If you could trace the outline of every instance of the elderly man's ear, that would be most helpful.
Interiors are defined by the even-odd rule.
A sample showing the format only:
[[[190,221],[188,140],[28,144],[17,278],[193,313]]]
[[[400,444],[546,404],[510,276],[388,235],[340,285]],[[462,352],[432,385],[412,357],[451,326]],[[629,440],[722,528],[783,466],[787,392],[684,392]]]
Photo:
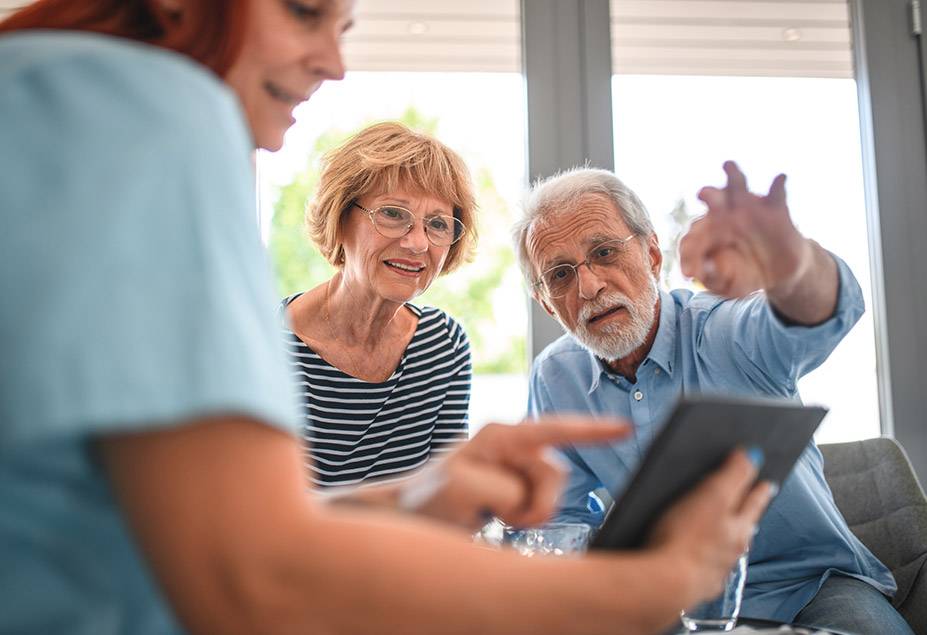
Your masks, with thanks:
[[[547,314],[556,319],[558,319],[552,308],[538,292],[536,286],[532,291],[532,296],[535,301],[547,312]]]
[[[654,233],[648,238],[647,249],[651,265],[651,271],[654,277],[659,281],[662,267],[663,256],[656,233]]]

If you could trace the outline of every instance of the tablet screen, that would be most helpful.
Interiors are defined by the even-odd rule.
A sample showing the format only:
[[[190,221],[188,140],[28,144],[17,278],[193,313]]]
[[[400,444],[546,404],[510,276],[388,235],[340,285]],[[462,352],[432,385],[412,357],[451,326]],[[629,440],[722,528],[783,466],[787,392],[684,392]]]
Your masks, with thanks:
[[[645,456],[627,488],[615,497],[615,502],[590,547],[604,549],[635,549],[643,546],[654,523],[668,507],[717,468],[735,448],[756,446],[762,449],[765,459],[758,478],[780,484],[788,475],[826,413],[826,408],[803,406],[794,402],[754,399],[737,399],[702,397],[684,397],[677,405]]]

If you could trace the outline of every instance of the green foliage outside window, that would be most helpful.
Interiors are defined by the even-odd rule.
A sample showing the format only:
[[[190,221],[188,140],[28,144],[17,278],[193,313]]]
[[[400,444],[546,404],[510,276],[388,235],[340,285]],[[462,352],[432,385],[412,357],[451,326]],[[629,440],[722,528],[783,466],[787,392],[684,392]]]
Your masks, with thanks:
[[[510,242],[510,228],[515,219],[513,212],[499,194],[487,169],[476,169],[473,174],[477,201],[480,239],[475,259],[452,274],[439,277],[427,292],[412,302],[439,307],[461,322],[470,337],[475,373],[525,373],[527,368],[525,335],[520,333],[500,338],[498,329],[504,318],[496,312],[499,293],[511,293],[517,277],[515,259]],[[327,280],[335,271],[322,257],[308,238],[305,230],[304,212],[307,201],[314,195],[319,179],[319,159],[330,150],[373,121],[350,131],[330,130],[319,137],[303,171],[290,183],[281,188],[272,219],[269,248],[276,274],[278,292],[283,296],[310,289]],[[439,121],[424,116],[410,107],[398,120],[411,128],[434,135]]]

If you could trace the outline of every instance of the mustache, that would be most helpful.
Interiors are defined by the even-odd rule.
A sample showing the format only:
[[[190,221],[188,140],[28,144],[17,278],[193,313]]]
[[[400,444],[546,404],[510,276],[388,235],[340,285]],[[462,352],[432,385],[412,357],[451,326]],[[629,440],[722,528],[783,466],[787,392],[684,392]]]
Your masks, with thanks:
[[[586,304],[580,309],[579,318],[582,323],[585,323],[595,316],[605,311],[618,307],[624,308],[633,314],[636,313],[636,307],[629,297],[623,294],[617,292],[613,292],[604,297],[598,298],[594,304]]]

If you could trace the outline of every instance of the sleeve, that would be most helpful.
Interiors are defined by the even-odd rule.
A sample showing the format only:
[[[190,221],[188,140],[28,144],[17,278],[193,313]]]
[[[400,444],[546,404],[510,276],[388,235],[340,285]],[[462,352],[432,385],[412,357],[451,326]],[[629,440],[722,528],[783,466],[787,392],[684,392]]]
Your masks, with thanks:
[[[452,370],[446,397],[438,413],[432,443],[432,457],[447,453],[459,443],[468,440],[468,413],[472,371],[469,340],[462,326],[449,316],[445,316],[447,323],[449,340],[452,353],[451,362]]]
[[[568,471],[567,482],[558,503],[558,508],[552,520],[556,522],[573,522],[582,523],[597,527],[602,523],[604,516],[602,510],[592,505],[590,495],[602,485],[580,456],[573,446],[563,446],[556,451],[558,458],[562,459],[564,466]],[[537,419],[543,415],[556,412],[541,373],[542,361],[536,360],[532,368],[529,384],[528,403],[527,411],[529,419]]]
[[[209,414],[243,414],[290,432],[297,430],[296,401],[285,368],[282,344],[269,307],[274,300],[268,268],[256,225],[254,182],[249,140],[237,102],[208,74],[181,61],[129,49],[123,56],[84,56],[50,68],[35,69],[17,91],[20,136],[12,140],[21,151],[13,179],[20,179],[10,214],[19,218],[3,245],[10,248],[4,258],[17,264],[17,275],[2,274],[0,286],[5,297],[2,340],[7,350],[2,362],[3,437],[23,441],[172,426]]]
[[[791,397],[797,392],[797,380],[822,364],[859,319],[865,310],[862,292],[848,265],[840,258],[833,256],[837,264],[839,280],[837,303],[833,316],[817,326],[787,325],[776,313],[761,292],[741,300],[717,302],[710,310],[697,331],[697,350],[699,358],[714,372],[731,375],[744,375],[751,384],[766,393]]]

